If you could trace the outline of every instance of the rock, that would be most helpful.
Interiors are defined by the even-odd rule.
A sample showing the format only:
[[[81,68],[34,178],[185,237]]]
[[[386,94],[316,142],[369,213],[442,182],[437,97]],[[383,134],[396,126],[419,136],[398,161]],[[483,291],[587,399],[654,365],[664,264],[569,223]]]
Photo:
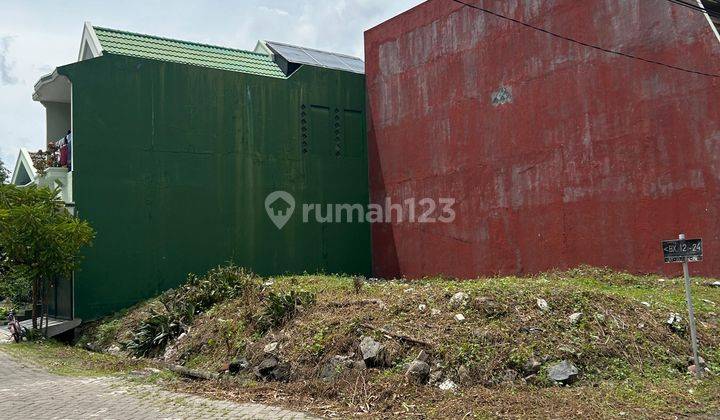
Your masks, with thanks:
[[[688,367],[688,373],[695,375],[697,371],[697,369],[696,365],[693,364]],[[701,372],[705,374],[709,373],[711,371],[705,367],[704,367],[701,362]]]
[[[443,371],[440,369],[432,369],[429,375],[428,382],[429,384],[433,385],[439,383],[441,380],[443,375]]]
[[[548,372],[548,376],[551,380],[562,383],[568,384],[575,380],[579,372],[576,366],[572,362],[564,360],[549,367]]]
[[[367,367],[366,363],[362,360],[358,361],[354,361],[352,365],[352,367],[353,369],[362,370],[366,369]]]
[[[289,363],[281,362],[274,356],[270,356],[263,360],[254,370],[255,375],[260,379],[267,380],[283,381],[284,382],[290,380],[291,366]]]
[[[457,387],[457,386],[452,380],[448,379],[447,379],[441,383],[438,387],[440,389],[446,391],[454,391]]]
[[[455,320],[459,322],[463,322],[466,319],[463,314],[456,314],[454,317]]]
[[[264,347],[264,353],[268,354],[272,354],[277,350],[278,344],[277,342],[273,342],[268,344]]]
[[[452,296],[449,302],[449,307],[452,309],[464,308],[467,304],[469,299],[469,295],[463,292],[458,292]]]
[[[286,382],[290,380],[291,372],[291,367],[290,363],[279,363],[276,367],[271,373],[271,376],[275,381]]]
[[[507,314],[508,310],[507,306],[504,305],[486,297],[479,297],[474,300],[473,305],[474,309],[482,313],[486,317],[491,319],[503,317]]]
[[[425,312],[427,310],[427,306],[425,304],[421,304],[418,306],[418,310],[421,312]]]
[[[322,368],[320,374],[320,378],[324,380],[328,380],[333,379],[343,372],[346,369],[353,367],[354,363],[348,356],[337,355],[330,359]]]
[[[278,366],[279,362],[277,358],[272,356],[265,359],[256,367],[256,371],[261,377],[265,377],[269,376],[274,369]]]
[[[121,351],[120,347],[116,345],[113,345],[107,349],[107,353],[108,353],[115,356],[120,355]]]
[[[384,356],[385,350],[383,345],[372,338],[365,335],[361,340],[359,347],[362,357],[365,362],[367,366],[373,366],[382,364],[384,360]]]
[[[679,314],[675,313],[671,313],[669,317],[666,322],[669,328],[675,332],[679,333],[683,333],[685,331],[685,327],[683,323],[683,318]]]
[[[573,324],[577,324],[582,317],[583,313],[581,312],[577,312],[572,314],[569,316],[569,321]]]
[[[418,384],[424,384],[428,380],[430,372],[430,367],[425,361],[415,360],[410,363],[406,372],[406,376],[412,381]]]
[[[692,356],[687,357],[688,365],[694,365],[694,357]],[[699,361],[701,366],[706,366],[706,362],[704,358],[700,356],[699,357]]]
[[[641,304],[649,308],[650,306],[651,308],[651,304],[648,302],[645,301],[641,302]]]
[[[243,358],[239,358],[241,359],[236,359],[230,362],[227,369],[229,373],[235,375],[244,370],[249,366],[247,359]]]
[[[546,300],[542,299],[543,298],[538,298],[536,302],[538,307],[543,311],[547,311],[549,310],[549,306]]]
[[[712,282],[706,283],[707,286],[712,287],[720,287],[720,281],[714,281],[716,282]]]
[[[525,374],[529,375],[536,374],[539,372],[542,365],[539,361],[533,358],[531,358],[527,360],[523,366],[523,370]]]
[[[431,311],[431,315],[436,316],[440,315],[441,313],[442,312],[438,309],[432,309]]]

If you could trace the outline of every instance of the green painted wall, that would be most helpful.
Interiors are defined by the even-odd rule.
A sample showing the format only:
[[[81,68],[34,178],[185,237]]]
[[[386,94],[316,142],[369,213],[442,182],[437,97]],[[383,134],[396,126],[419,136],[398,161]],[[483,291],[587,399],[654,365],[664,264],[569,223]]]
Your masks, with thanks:
[[[87,320],[121,309],[181,283],[189,272],[199,273],[230,260],[264,275],[284,273],[317,272],[370,274],[370,235],[368,223],[302,223],[302,203],[368,203],[364,75],[305,66],[286,80],[106,54],[102,57],[62,67],[59,71],[69,77],[73,85],[74,195],[77,213],[97,230],[97,237],[75,279],[75,315]],[[278,230],[264,212],[265,195],[276,190],[289,191],[297,201],[295,213],[283,230]],[[307,133],[307,153],[303,153],[301,133]]]

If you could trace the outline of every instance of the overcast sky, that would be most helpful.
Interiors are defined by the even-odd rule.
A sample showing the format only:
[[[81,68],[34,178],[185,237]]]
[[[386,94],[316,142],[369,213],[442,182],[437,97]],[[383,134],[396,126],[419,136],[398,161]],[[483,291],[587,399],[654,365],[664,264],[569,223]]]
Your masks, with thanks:
[[[222,0],[126,1],[116,2],[85,0],[62,1],[54,0],[1,0],[0,5],[0,157],[8,169],[12,170],[20,147],[36,150],[43,147],[45,132],[44,107],[31,99],[34,82],[58,66],[76,61],[84,22],[89,21],[95,25],[192,41],[251,50],[258,39],[268,39],[354,55],[363,57],[363,31],[422,2],[422,0],[244,0],[238,1]]]

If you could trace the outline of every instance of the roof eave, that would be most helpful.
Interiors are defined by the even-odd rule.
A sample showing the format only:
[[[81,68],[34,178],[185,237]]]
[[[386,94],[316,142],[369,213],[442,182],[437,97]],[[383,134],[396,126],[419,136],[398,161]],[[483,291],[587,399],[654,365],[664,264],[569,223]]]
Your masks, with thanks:
[[[101,56],[103,53],[103,49],[91,22],[85,22],[81,41],[81,45],[78,57],[78,61],[83,61],[89,51],[89,58],[93,58]]]
[[[47,74],[43,76],[35,83],[32,98],[35,101],[40,101],[39,90],[45,85],[54,81],[58,76],[57,68],[52,72]]]
[[[20,166],[25,166],[26,170],[31,178],[30,182],[21,186],[26,186],[31,185],[36,182],[37,178],[37,172],[32,162],[32,159],[27,149],[21,148],[19,153],[13,173],[10,183],[16,185],[17,177],[20,172]]]

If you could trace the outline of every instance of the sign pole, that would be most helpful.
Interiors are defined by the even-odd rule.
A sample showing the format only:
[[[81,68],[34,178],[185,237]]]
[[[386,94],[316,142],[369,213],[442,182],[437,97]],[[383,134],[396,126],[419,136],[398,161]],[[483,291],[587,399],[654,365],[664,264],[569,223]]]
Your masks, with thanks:
[[[686,299],[688,310],[693,354],[695,369],[695,374],[698,379],[702,377],[702,372],[705,368],[700,365],[698,350],[697,334],[694,310],[691,292],[691,282],[689,274],[689,267],[686,259],[683,263],[683,267]],[[679,238],[681,240],[685,240],[685,235],[680,233]]]

